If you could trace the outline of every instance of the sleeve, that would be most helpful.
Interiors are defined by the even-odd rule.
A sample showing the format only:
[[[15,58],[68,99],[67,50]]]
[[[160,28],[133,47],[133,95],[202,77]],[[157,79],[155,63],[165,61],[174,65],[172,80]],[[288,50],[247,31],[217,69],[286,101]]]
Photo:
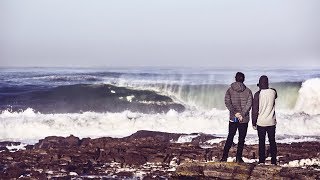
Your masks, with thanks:
[[[225,104],[227,108],[231,113],[231,114],[235,114],[235,109],[232,104],[231,98],[230,89],[228,89],[225,95]]]
[[[276,100],[278,96],[277,93],[276,89],[272,88],[269,88],[275,91],[275,98]]]
[[[257,121],[259,113],[259,99],[260,91],[259,91],[257,92],[256,92],[253,99],[252,108],[252,125],[255,126],[256,126]]]
[[[249,114],[250,110],[252,106],[253,95],[252,94],[251,90],[249,90],[249,96],[246,104],[244,109],[242,110],[241,115],[244,117]]]

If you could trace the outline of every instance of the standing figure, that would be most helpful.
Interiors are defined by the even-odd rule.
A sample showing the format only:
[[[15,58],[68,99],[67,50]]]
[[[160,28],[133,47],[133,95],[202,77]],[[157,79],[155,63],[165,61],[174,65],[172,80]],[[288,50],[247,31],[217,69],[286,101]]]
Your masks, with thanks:
[[[272,164],[276,165],[277,161],[276,159],[277,153],[277,148],[275,140],[276,123],[275,106],[275,100],[277,97],[277,93],[275,89],[269,88],[268,76],[264,75],[260,77],[258,87],[259,85],[259,91],[255,93],[253,101],[252,114],[252,124],[254,129],[257,129],[258,133],[259,141],[259,163],[265,163],[265,142],[266,134],[267,132],[270,145],[271,161]]]
[[[223,154],[221,161],[223,162],[227,161],[229,151],[233,143],[233,139],[238,129],[239,135],[236,157],[236,162],[240,162],[240,163],[244,162],[242,158],[242,154],[244,146],[246,134],[247,134],[248,123],[250,118],[249,113],[252,106],[252,93],[250,89],[246,87],[243,83],[245,79],[244,73],[237,72],[235,78],[236,82],[232,83],[230,88],[226,91],[225,98],[225,104],[229,112],[229,130],[227,139],[224,147]]]

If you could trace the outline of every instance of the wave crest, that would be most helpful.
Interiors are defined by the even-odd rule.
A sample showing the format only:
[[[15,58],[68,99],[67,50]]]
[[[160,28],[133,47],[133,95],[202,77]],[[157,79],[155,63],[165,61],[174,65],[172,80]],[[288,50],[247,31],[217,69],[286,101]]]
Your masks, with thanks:
[[[295,110],[298,111],[304,112],[311,115],[320,114],[320,78],[313,78],[315,79],[310,79],[306,81],[303,83],[301,88],[299,91],[299,96],[297,102],[295,106]]]
[[[58,136],[68,136],[72,134],[79,137],[100,137],[104,136],[119,137],[127,136],[139,130],[147,130],[167,132],[178,133],[191,133],[200,132],[210,134],[226,135],[228,131],[228,114],[227,110],[220,110],[214,109],[210,111],[192,111],[188,110],[184,112],[179,113],[173,110],[168,111],[168,113],[152,114],[148,114],[125,111],[118,113],[98,113],[92,112],[57,114],[43,114],[34,112],[31,108],[21,112],[15,112],[3,111],[0,115],[0,126],[2,130],[0,132],[0,140],[27,140],[34,139],[38,140],[47,136],[57,135]],[[281,111],[277,113],[277,135],[315,136],[319,136],[320,122],[320,115],[310,115],[302,113],[286,112]],[[250,126],[247,133],[256,136],[256,132]]]

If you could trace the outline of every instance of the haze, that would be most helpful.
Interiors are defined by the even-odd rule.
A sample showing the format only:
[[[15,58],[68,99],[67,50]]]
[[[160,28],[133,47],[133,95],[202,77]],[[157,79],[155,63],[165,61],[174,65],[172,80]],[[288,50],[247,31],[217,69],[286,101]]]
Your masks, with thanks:
[[[12,0],[0,0],[0,66],[87,66],[91,67],[108,66],[164,66],[199,67],[208,66],[212,67],[231,66],[260,66],[277,67],[281,66],[314,67],[320,67],[320,10],[320,1],[314,0],[229,1],[199,0],[195,1],[185,0],[107,0],[86,1],[80,0],[30,0],[26,1]]]

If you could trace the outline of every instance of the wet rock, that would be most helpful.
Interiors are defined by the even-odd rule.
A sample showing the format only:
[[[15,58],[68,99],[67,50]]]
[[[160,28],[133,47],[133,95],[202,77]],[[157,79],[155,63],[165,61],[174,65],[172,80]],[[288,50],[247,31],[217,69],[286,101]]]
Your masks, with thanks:
[[[309,166],[304,169],[300,168],[273,166],[250,164],[225,163],[211,162],[218,161],[221,157],[224,143],[213,144],[205,148],[201,148],[204,142],[215,137],[208,135],[195,133],[196,137],[191,142],[181,143],[175,143],[183,134],[146,131],[140,131],[130,136],[122,138],[115,138],[105,137],[93,139],[89,138],[80,139],[74,136],[64,137],[51,136],[41,140],[30,149],[22,150],[14,152],[4,151],[0,151],[0,179],[12,179],[22,177],[32,179],[42,179],[58,177],[61,178],[82,178],[87,175],[95,175],[95,177],[108,177],[108,178],[124,176],[131,178],[135,172],[146,178],[156,178],[160,179],[173,178],[181,179],[186,178],[213,179],[225,178],[236,179],[246,179],[283,178],[292,179],[296,178],[301,179],[319,179],[319,175],[318,166]],[[297,159],[315,158],[320,160],[320,155],[318,151],[320,144],[319,142],[301,142],[303,143],[282,144],[278,144],[278,154],[280,158],[279,164],[284,164]],[[249,158],[258,154],[258,145],[246,145],[244,151],[243,156]],[[236,143],[230,150],[229,156],[235,157],[236,152]],[[9,143],[4,141],[3,146]]]
[[[214,179],[316,179],[320,177],[320,173],[316,170],[307,170],[300,168],[290,168],[278,166],[271,166],[241,163],[242,164],[236,163],[229,163],[211,162],[209,163],[189,163],[179,166],[176,171],[174,177],[179,179],[183,178]]]
[[[65,148],[76,147],[80,145],[80,140],[79,138],[72,135],[69,136],[65,138],[63,137],[52,136],[46,137],[47,138],[41,140],[37,143],[34,146],[35,149],[42,149],[59,148]]]
[[[132,178],[133,177],[133,173],[131,172],[122,171],[115,174],[118,178],[122,179],[120,178]]]
[[[143,130],[141,130],[129,136],[128,137],[129,140],[135,139],[148,138],[157,139],[155,140],[161,141],[168,142],[172,140],[174,141],[178,140],[178,138],[182,135],[187,135],[185,134],[173,133],[159,132]]]

